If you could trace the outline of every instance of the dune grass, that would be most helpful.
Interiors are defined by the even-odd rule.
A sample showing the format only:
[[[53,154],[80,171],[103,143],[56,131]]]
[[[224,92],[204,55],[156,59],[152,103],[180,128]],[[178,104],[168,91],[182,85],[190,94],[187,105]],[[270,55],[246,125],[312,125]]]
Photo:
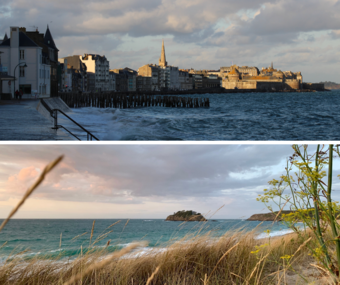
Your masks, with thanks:
[[[6,285],[11,284],[33,285],[48,284],[68,285],[73,284],[132,284],[162,285],[183,284],[194,285],[202,284],[206,285],[211,284],[301,284],[313,281],[318,282],[313,284],[336,284],[329,279],[326,273],[309,254],[309,248],[318,243],[310,232],[305,232],[300,235],[292,234],[275,238],[256,239],[256,231],[235,230],[226,232],[224,236],[217,239],[212,237],[211,232],[203,233],[207,222],[201,222],[195,230],[182,239],[168,245],[165,251],[159,252],[157,248],[143,255],[136,255],[135,251],[140,246],[145,246],[145,243],[136,243],[117,251],[110,253],[107,246],[100,248],[96,246],[96,240],[108,238],[105,233],[94,239],[93,232],[95,221],[92,227],[88,248],[73,260],[67,261],[62,255],[53,259],[44,259],[36,257],[29,260],[23,260],[19,254],[9,257],[0,267],[0,284]],[[47,166],[38,180],[26,193],[24,197],[6,220],[0,230],[4,227],[8,221],[43,180],[46,174],[60,162],[60,158]],[[331,234],[325,234],[326,242],[331,239]],[[87,234],[82,232],[76,238]],[[335,255],[335,249],[331,249],[331,253]],[[315,269],[311,271],[311,264]],[[329,283],[319,283],[324,281]]]
[[[210,233],[193,237],[189,240],[184,238],[177,242],[168,246],[166,251],[157,253],[157,248],[143,255],[136,255],[132,250],[145,245],[137,243],[113,253],[108,253],[107,248],[96,250],[95,246],[84,254],[69,262],[59,258],[52,260],[43,260],[36,258],[26,261],[14,256],[0,267],[0,284],[138,284],[274,284],[301,284],[299,283],[287,283],[286,278],[293,275],[298,276],[299,272],[315,262],[309,254],[308,245],[317,242],[307,233],[300,238],[295,234],[274,238],[256,239],[255,231],[250,232],[242,231],[232,231],[213,241]],[[327,275],[320,268],[313,272],[315,280]],[[303,283],[303,279],[309,280],[307,276],[303,276],[299,278]],[[288,261],[284,256],[292,256]]]

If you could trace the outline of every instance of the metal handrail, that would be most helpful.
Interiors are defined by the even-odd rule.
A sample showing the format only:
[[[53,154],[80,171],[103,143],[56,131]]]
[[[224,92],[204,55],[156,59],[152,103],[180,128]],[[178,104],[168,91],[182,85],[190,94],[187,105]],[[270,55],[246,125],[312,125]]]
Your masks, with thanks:
[[[84,131],[87,133],[87,140],[91,140],[92,142],[92,138],[93,138],[98,141],[100,140],[90,132],[83,127],[59,109],[54,109],[52,110],[44,100],[45,99],[41,99],[40,101],[42,104],[50,114],[53,119],[54,117],[54,127],[51,129],[55,129],[62,128],[72,135],[73,136],[80,141],[81,141],[81,139],[66,128],[64,126],[60,125],[58,125],[58,111],[78,126]]]
[[[53,108],[52,113],[55,116],[51,115],[54,119],[54,128],[56,128],[61,127],[65,129],[69,132],[74,136],[77,137],[73,134],[63,126],[57,124],[57,115],[59,111],[61,113],[70,120],[84,131],[87,133],[87,140],[92,140],[92,138],[93,138],[98,141],[100,140],[90,132],[83,127],[78,123],[72,119],[72,118],[67,115],[62,111],[59,109],[54,109]],[[80,140],[79,137],[78,139]]]

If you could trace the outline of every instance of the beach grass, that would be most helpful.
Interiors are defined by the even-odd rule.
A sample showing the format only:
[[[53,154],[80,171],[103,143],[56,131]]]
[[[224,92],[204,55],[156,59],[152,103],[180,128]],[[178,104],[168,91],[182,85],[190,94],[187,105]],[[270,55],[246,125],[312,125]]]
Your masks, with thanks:
[[[12,256],[0,267],[0,284],[142,284],[273,284],[333,284],[324,271],[319,268],[313,257],[309,255],[308,245],[316,242],[307,232],[301,236],[293,234],[272,238],[256,239],[257,231],[248,232],[240,230],[227,233],[218,239],[212,237],[209,233],[193,237],[189,240],[185,238],[167,246],[165,251],[160,252],[158,248],[139,255],[138,248],[145,247],[145,244],[136,243],[110,254],[105,247],[99,250],[94,246],[84,254],[81,254],[71,262],[62,257],[48,260],[39,258],[24,261],[20,256]]]
[[[200,222],[194,231],[179,240],[173,240],[167,245],[161,245],[161,249],[156,247],[146,253],[138,254],[138,249],[146,246],[145,242],[140,242],[133,243],[122,249],[113,252],[108,251],[109,239],[106,247],[96,247],[96,241],[107,237],[105,233],[94,239],[94,233],[95,222],[93,222],[88,248],[80,250],[80,254],[72,260],[68,260],[60,253],[59,257],[50,258],[34,257],[28,260],[22,258],[23,252],[10,255],[5,262],[0,265],[0,284],[6,285],[11,284],[33,285],[48,284],[68,285],[73,284],[125,284],[170,285],[175,284],[202,285],[215,284],[289,284],[337,284],[309,253],[309,248],[314,247],[317,243],[316,239],[311,231],[305,231],[298,235],[296,233],[274,238],[257,239],[258,229],[249,232],[243,229],[229,231],[219,238],[214,237],[211,232],[202,231],[208,222]],[[0,227],[0,231],[43,180],[46,174],[62,160],[62,156],[46,167],[35,184],[29,188],[23,198]],[[324,238],[327,243],[332,239],[331,233],[326,231]],[[330,253],[335,257],[335,248],[330,247]],[[86,234],[81,232],[75,239]],[[115,223],[107,228],[114,227]],[[60,236],[60,247],[62,240]]]

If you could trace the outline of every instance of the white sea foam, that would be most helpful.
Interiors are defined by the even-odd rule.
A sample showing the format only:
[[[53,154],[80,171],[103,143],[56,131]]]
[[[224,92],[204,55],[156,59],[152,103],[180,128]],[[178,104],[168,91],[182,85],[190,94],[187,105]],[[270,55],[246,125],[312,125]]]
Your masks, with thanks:
[[[275,231],[268,233],[270,234],[266,233],[262,233],[257,236],[256,239],[261,239],[269,237],[281,236],[291,233],[295,232],[294,231],[290,229],[282,229],[284,230]]]

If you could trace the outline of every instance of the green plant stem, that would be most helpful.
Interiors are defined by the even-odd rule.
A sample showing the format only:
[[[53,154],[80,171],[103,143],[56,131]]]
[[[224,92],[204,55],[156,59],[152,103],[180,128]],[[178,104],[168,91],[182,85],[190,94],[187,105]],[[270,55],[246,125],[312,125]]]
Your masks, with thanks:
[[[333,234],[333,236],[335,240],[337,257],[338,265],[338,269],[340,272],[340,241],[338,235],[337,229],[336,228],[336,224],[334,212],[332,206],[331,194],[332,186],[332,180],[333,160],[333,145],[329,145],[329,160],[328,177],[328,181],[327,198],[329,214],[330,219],[330,223]]]
[[[316,222],[318,238],[319,238],[322,248],[326,256],[326,258],[327,264],[331,264],[331,260],[328,253],[322,234],[320,225],[320,221],[318,204],[319,196],[318,198],[317,187],[318,183],[316,182],[312,182],[312,189],[314,197],[314,198],[315,218]],[[318,172],[319,153],[320,145],[318,145],[316,154],[315,163],[316,171]]]
[[[289,169],[288,160],[287,162],[287,169],[286,167],[287,178],[289,182],[288,184],[290,188],[292,195],[293,199],[293,203],[295,207],[297,207],[295,199],[294,191],[291,185],[289,173]]]

